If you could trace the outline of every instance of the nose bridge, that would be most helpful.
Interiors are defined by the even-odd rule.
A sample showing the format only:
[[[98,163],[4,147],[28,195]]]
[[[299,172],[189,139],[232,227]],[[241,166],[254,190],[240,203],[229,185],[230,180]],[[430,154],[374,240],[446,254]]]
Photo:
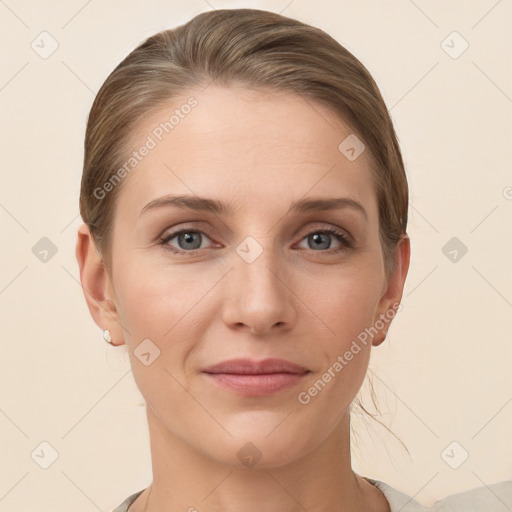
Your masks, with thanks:
[[[254,332],[263,333],[276,324],[280,325],[289,324],[293,317],[293,305],[290,301],[290,292],[282,281],[283,272],[280,268],[282,262],[279,254],[275,253],[271,236],[257,240],[254,236],[248,236],[236,247],[233,256],[233,272],[230,272],[230,296],[225,311],[225,321],[231,324],[244,324]]]
[[[241,284],[245,284],[247,288],[259,294],[266,294],[270,298],[280,293],[278,289],[283,285],[277,279],[276,274],[278,274],[277,267],[279,266],[278,259],[274,253],[274,249],[267,244],[265,247],[251,237],[243,242],[237,247],[236,251],[239,261],[236,262],[235,267],[237,273],[241,279]]]

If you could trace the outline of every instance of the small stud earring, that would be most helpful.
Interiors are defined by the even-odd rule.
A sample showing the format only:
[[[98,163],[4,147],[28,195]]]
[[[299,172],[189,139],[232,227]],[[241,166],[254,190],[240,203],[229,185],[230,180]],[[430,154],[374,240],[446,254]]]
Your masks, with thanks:
[[[112,344],[112,339],[110,331],[107,329],[106,328],[103,332],[103,337],[106,342],[110,344]]]

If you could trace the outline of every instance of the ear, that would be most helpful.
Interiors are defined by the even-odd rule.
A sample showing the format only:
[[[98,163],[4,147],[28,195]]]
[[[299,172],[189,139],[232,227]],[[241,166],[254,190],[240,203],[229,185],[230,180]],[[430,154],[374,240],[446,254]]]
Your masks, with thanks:
[[[394,252],[394,267],[386,281],[373,324],[378,331],[372,340],[372,345],[377,346],[383,342],[386,336],[392,320],[397,312],[402,296],[406,277],[408,272],[410,260],[410,240],[407,234],[403,234],[396,246]]]
[[[79,267],[81,284],[89,310],[96,324],[102,329],[108,329],[111,333],[113,345],[124,344],[123,330],[120,323],[112,285],[103,261],[98,253],[88,225],[82,224],[78,229],[78,235],[75,253]]]

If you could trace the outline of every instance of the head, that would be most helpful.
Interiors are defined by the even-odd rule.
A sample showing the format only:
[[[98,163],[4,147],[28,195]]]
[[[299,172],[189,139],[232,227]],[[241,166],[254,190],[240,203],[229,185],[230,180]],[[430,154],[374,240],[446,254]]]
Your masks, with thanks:
[[[396,134],[381,94],[367,69],[349,52],[322,30],[274,13],[239,8],[202,13],[183,26],[154,35],[130,53],[109,76],[96,96],[88,119],[80,207],[84,225],[80,226],[77,249],[81,278],[91,315],[101,328],[110,330],[115,344],[127,344],[134,376],[148,407],[148,416],[169,434],[211,458],[239,466],[238,451],[249,440],[264,454],[260,464],[274,465],[287,463],[319,447],[349,414],[351,404],[364,379],[372,346],[381,344],[399,305],[409,263],[409,241],[407,235],[408,186]],[[289,360],[308,370],[299,383],[267,396],[246,396],[220,387],[202,370],[221,361],[241,357],[259,360],[271,357]]]

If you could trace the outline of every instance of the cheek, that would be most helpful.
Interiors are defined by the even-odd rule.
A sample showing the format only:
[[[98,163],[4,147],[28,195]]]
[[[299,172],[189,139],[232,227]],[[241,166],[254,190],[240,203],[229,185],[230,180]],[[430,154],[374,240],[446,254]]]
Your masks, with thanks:
[[[124,326],[128,332],[127,336],[132,345],[141,337],[154,337],[159,343],[171,336],[173,332],[187,316],[207,293],[203,281],[193,278],[190,273],[178,268],[174,269],[170,266],[147,265],[144,261],[141,265],[133,264],[129,270],[121,267],[118,273],[118,310]]]
[[[188,355],[202,335],[202,326],[200,319],[204,314],[201,300],[207,292],[205,280],[193,279],[185,268],[173,268],[169,266],[148,265],[145,261],[132,260],[129,267],[118,266],[116,289],[119,315],[124,329],[125,340],[129,353],[133,375],[139,389],[148,403],[155,410],[168,410],[172,403],[172,410],[190,407],[190,398],[179,383],[184,383],[183,372]]]
[[[329,276],[305,280],[298,294],[315,319],[315,325],[319,325],[323,337],[330,352],[341,350],[363,331],[371,326],[380,297],[380,279],[373,266],[365,265],[357,268],[353,267]]]
[[[321,354],[322,366],[315,377],[321,380],[316,387],[319,394],[323,394],[327,402],[331,400],[337,407],[346,406],[357,392],[364,379],[370,356],[374,315],[378,304],[380,290],[376,284],[379,280],[374,267],[367,266],[348,271],[334,278],[316,281],[315,293],[307,293],[305,286],[300,292],[305,302],[315,314],[310,317],[314,320],[308,329],[312,338],[311,342]],[[312,388],[311,395],[315,396],[316,391]],[[325,388],[330,391],[320,393]],[[331,393],[337,396],[331,398]]]
[[[376,294],[369,285],[363,285],[361,279],[354,277],[339,280],[338,284],[325,284],[325,295],[314,302],[314,310],[321,322],[315,317],[315,327],[318,323],[322,329],[310,326],[311,341],[317,352],[317,360],[323,363],[300,390],[297,396],[302,422],[306,425],[318,417],[322,418],[322,435],[327,436],[335,427],[357,394],[365,378],[371,351],[371,338],[368,334],[368,330],[372,323],[374,310],[376,305]]]
[[[139,260],[133,258],[126,267],[119,265],[117,281],[118,310],[124,330],[125,340],[130,356],[133,373],[140,390],[148,402],[160,396],[164,389],[167,396],[181,396],[178,381],[183,383],[194,370],[190,365],[195,361],[189,357],[204,337],[212,319],[211,301],[213,297],[211,289],[221,276],[213,272],[199,276],[186,265],[172,265],[159,264],[147,257]]]

